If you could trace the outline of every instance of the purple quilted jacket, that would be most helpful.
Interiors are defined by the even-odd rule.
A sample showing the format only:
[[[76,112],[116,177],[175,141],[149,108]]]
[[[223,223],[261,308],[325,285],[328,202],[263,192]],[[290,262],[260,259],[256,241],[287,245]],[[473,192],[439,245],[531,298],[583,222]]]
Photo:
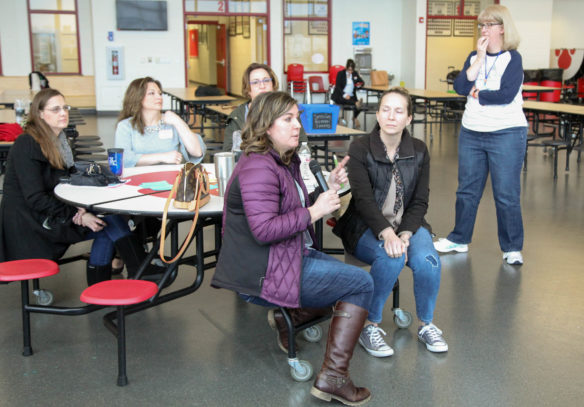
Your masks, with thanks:
[[[302,187],[306,202],[310,203],[308,193],[300,175],[298,155],[294,157],[289,167],[284,165],[275,150],[264,154],[243,155],[237,164],[226,188],[223,218],[223,243],[215,273],[211,284],[215,287],[227,288],[245,294],[258,296],[274,304],[287,307],[300,307],[300,286],[302,267],[302,255],[305,249],[303,232],[308,229],[314,242],[316,241],[310,219],[309,211],[303,207],[294,180],[298,182]]]

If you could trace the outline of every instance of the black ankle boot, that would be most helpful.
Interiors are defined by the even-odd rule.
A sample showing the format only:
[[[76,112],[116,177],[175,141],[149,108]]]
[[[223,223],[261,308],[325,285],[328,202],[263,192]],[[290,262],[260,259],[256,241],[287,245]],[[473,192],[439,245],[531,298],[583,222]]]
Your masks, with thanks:
[[[86,272],[86,277],[88,286],[94,285],[94,284],[111,279],[111,271],[112,273],[111,263],[107,265],[101,266],[94,266],[87,263]]]
[[[128,274],[128,278],[134,278],[138,270],[146,256],[147,255],[143,247],[134,235],[129,235],[117,240],[114,244],[119,254],[126,266]]]
[[[113,259],[112,262],[112,275],[118,275],[122,273],[124,268],[125,264],[123,264],[123,260],[121,267],[113,267]],[[114,257],[114,259],[122,260],[121,259],[121,258],[117,253]]]
[[[130,235],[117,240],[114,244],[126,266],[128,273],[128,278],[134,278],[147,255],[143,247],[134,235]],[[159,281],[167,268],[149,264],[142,276],[142,278],[154,281]],[[152,279],[148,277],[152,275]]]

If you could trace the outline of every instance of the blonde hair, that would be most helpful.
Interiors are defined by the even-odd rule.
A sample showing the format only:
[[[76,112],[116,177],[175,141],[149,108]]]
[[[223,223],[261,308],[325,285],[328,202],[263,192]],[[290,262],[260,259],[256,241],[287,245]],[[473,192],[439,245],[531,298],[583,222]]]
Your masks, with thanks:
[[[48,88],[42,90],[36,94],[31,104],[27,122],[23,131],[32,136],[35,141],[39,144],[42,152],[52,167],[60,169],[65,169],[65,163],[57,146],[56,139],[53,131],[47,123],[41,117],[40,112],[44,110],[48,101],[55,96],[65,97],[57,89]]]
[[[133,128],[137,130],[142,134],[144,133],[145,125],[142,115],[142,103],[146,94],[147,88],[149,83],[153,83],[157,85],[161,92],[163,90],[160,82],[150,77],[145,77],[133,80],[128,87],[125,93],[124,97],[122,110],[118,118],[118,122],[127,118],[131,118],[130,122]]]
[[[478,16],[477,21],[480,22],[495,21],[502,24],[504,29],[503,38],[503,44],[502,49],[506,51],[510,50],[514,50],[518,48],[520,41],[520,37],[509,11],[505,6],[499,5],[491,5],[483,10]]]
[[[252,101],[244,128],[242,132],[242,139],[241,148],[246,155],[253,152],[258,153],[265,153],[273,148],[273,144],[268,134],[269,129],[277,119],[283,115],[294,106],[297,105],[297,101],[285,92],[276,91],[278,92],[266,92],[259,95]],[[285,165],[289,165],[293,156],[297,152],[298,147],[279,155]]]

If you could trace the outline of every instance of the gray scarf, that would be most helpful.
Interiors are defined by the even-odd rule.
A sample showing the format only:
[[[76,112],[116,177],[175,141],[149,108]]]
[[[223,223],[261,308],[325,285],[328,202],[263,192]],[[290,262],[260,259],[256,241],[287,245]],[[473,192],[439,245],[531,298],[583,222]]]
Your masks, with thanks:
[[[62,157],[65,163],[66,168],[70,168],[70,167],[74,166],[74,161],[72,151],[66,137],[65,132],[61,131],[58,137],[57,146]]]

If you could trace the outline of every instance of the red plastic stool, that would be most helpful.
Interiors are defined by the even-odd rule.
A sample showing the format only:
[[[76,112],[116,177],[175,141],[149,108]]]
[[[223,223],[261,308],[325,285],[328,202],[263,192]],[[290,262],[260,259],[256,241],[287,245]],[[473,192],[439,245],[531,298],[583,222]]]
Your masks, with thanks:
[[[117,386],[124,386],[128,383],[126,372],[125,324],[125,307],[143,302],[154,296],[158,290],[158,286],[153,282],[141,280],[108,280],[93,285],[84,290],[80,297],[81,301],[91,304],[117,307],[117,329],[111,331],[116,335],[118,344],[118,375]]]
[[[24,345],[23,352],[23,356],[29,356],[33,354],[31,343],[30,322],[30,311],[26,308],[29,304],[29,280],[34,280],[59,273],[59,266],[53,261],[45,259],[25,259],[23,260],[17,260],[0,263],[0,282],[8,282],[21,281],[21,295]]]

